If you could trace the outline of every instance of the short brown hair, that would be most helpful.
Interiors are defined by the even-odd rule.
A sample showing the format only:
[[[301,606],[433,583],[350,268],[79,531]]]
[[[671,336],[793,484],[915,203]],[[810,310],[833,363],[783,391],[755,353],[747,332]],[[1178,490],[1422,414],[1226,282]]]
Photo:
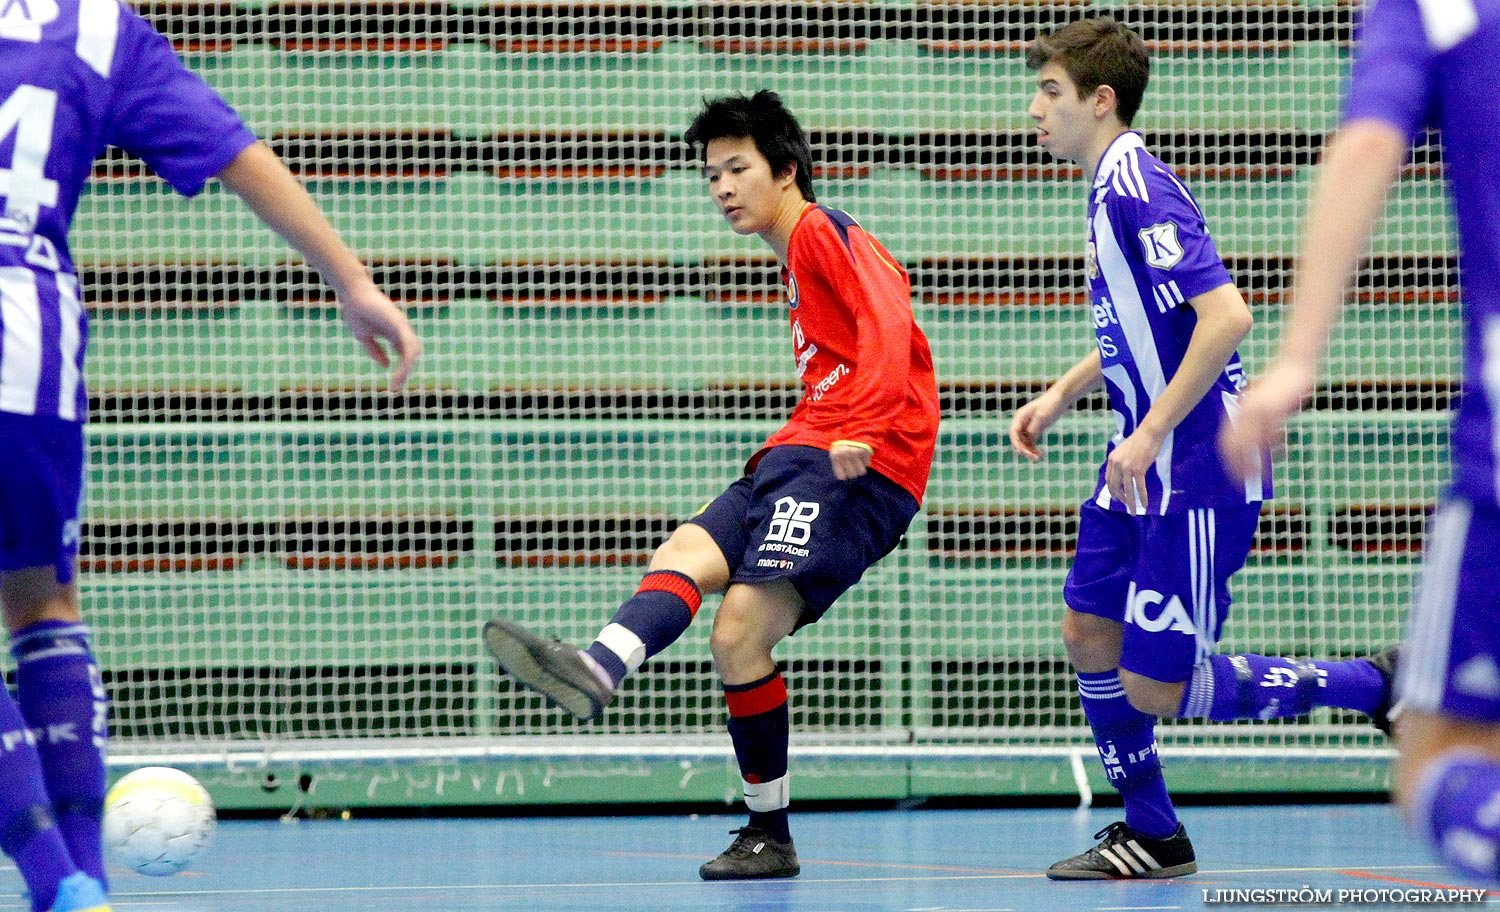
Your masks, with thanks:
[[[1027,47],[1027,66],[1035,70],[1055,61],[1067,73],[1077,87],[1082,99],[1102,85],[1110,85],[1118,99],[1117,112],[1124,126],[1130,125],[1141,104],[1149,78],[1149,58],[1143,41],[1138,34],[1111,17],[1102,16],[1077,20],[1053,31],[1037,36]]]

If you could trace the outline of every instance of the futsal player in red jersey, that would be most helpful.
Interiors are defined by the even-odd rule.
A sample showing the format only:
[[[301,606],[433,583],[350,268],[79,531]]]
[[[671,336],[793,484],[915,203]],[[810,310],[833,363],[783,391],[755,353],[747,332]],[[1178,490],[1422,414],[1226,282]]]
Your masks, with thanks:
[[[789,421],[749,458],[743,475],[655,550],[642,584],[585,651],[538,636],[501,617],[485,624],[485,645],[509,674],[583,720],[597,718],[625,677],[684,634],[706,594],[725,594],[714,620],[710,646],[729,706],[728,727],[741,771],[750,820],[727,850],[699,868],[703,879],[790,878],[801,871],[788,825],[788,694],[771,652],[781,640],[818,619],[871,566],[896,547],[920,504],[929,475],[939,420],[939,405],[929,344],[912,316],[910,278],[893,257],[846,213],[815,204],[810,149],[799,123],[774,92],[763,90],[750,97],[732,96],[707,101],[684,137],[701,154],[708,193],[734,232],[758,235],[777,254],[786,291],[794,362],[804,392]]]

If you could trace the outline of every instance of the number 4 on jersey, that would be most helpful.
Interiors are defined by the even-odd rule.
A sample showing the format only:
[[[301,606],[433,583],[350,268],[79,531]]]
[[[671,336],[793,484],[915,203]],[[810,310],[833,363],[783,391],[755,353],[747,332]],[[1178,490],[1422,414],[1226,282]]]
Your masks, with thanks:
[[[58,204],[59,184],[45,177],[44,168],[51,149],[53,126],[58,96],[51,90],[29,85],[20,85],[0,107],[0,143],[14,134],[15,138],[10,168],[0,167],[0,198],[6,202],[0,217],[0,231],[11,230],[28,236],[36,229],[41,206],[54,207]]]

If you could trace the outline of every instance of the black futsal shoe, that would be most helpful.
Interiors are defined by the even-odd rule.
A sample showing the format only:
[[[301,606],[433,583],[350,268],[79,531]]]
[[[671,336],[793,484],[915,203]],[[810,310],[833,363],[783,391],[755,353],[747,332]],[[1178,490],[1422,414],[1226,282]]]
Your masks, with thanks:
[[[1136,832],[1123,822],[1114,822],[1094,835],[1102,842],[1086,852],[1058,862],[1047,870],[1046,877],[1056,880],[1133,879],[1162,879],[1196,873],[1197,867],[1194,850],[1181,823],[1173,835],[1164,839],[1153,839]]]
[[[614,695],[576,649],[555,639],[544,639],[503,618],[495,618],[484,624],[483,637],[486,648],[508,674],[526,687],[542,694],[555,704],[582,720],[595,720]]]
[[[705,880],[733,880],[795,877],[801,872],[793,842],[781,843],[764,831],[755,827],[747,826],[730,832],[738,835],[733,843],[718,857],[702,865],[699,874]]]

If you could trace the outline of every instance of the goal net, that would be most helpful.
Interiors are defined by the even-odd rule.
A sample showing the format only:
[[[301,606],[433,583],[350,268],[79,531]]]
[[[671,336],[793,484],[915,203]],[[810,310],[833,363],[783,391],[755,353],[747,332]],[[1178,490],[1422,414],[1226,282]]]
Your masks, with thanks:
[[[819,202],[851,212],[910,269],[917,317],[934,346],[944,420],[929,496],[902,546],[779,654],[792,696],[795,749],[914,756],[1087,755],[1091,747],[1056,628],[1079,507],[1113,426],[1101,399],[1086,400],[1047,440],[1048,460],[1032,466],[1008,451],[1008,415],[1093,346],[1082,275],[1086,188],[1080,174],[1039,153],[1025,111],[1035,86],[1022,49],[1036,33],[1087,14],[1112,13],[1139,30],[1152,47],[1152,81],[1136,127],[1194,191],[1257,324],[1241,352],[1253,377],[1275,345],[1292,256],[1319,147],[1335,123],[1356,8],[1346,1],[862,0],[787,2],[149,2],[135,4],[299,175],[392,297],[408,308],[427,350],[409,390],[395,394],[349,338],[315,276],[219,185],[186,202],[134,160],[112,153],[100,161],[72,233],[90,312],[91,456],[82,584],[114,702],[115,752],[125,759],[289,753],[362,757],[501,755],[512,748],[583,757],[699,744],[726,754],[723,705],[707,646],[712,599],[687,635],[628,682],[600,722],[581,726],[497,674],[479,644],[479,625],[496,612],[583,646],[633,590],[654,545],[737,476],[746,457],[783,421],[798,397],[775,263],[758,239],[733,236],[714,211],[683,131],[705,96],[775,88],[811,133]],[[1445,477],[1446,409],[1457,392],[1454,260],[1435,151],[1422,146],[1394,194],[1310,411],[1296,422],[1248,567],[1238,576],[1224,650],[1352,658],[1399,638],[1427,512]],[[1321,711],[1294,723],[1162,726],[1164,752],[1254,757],[1270,776],[1298,758],[1379,759],[1386,746],[1357,715]]]

